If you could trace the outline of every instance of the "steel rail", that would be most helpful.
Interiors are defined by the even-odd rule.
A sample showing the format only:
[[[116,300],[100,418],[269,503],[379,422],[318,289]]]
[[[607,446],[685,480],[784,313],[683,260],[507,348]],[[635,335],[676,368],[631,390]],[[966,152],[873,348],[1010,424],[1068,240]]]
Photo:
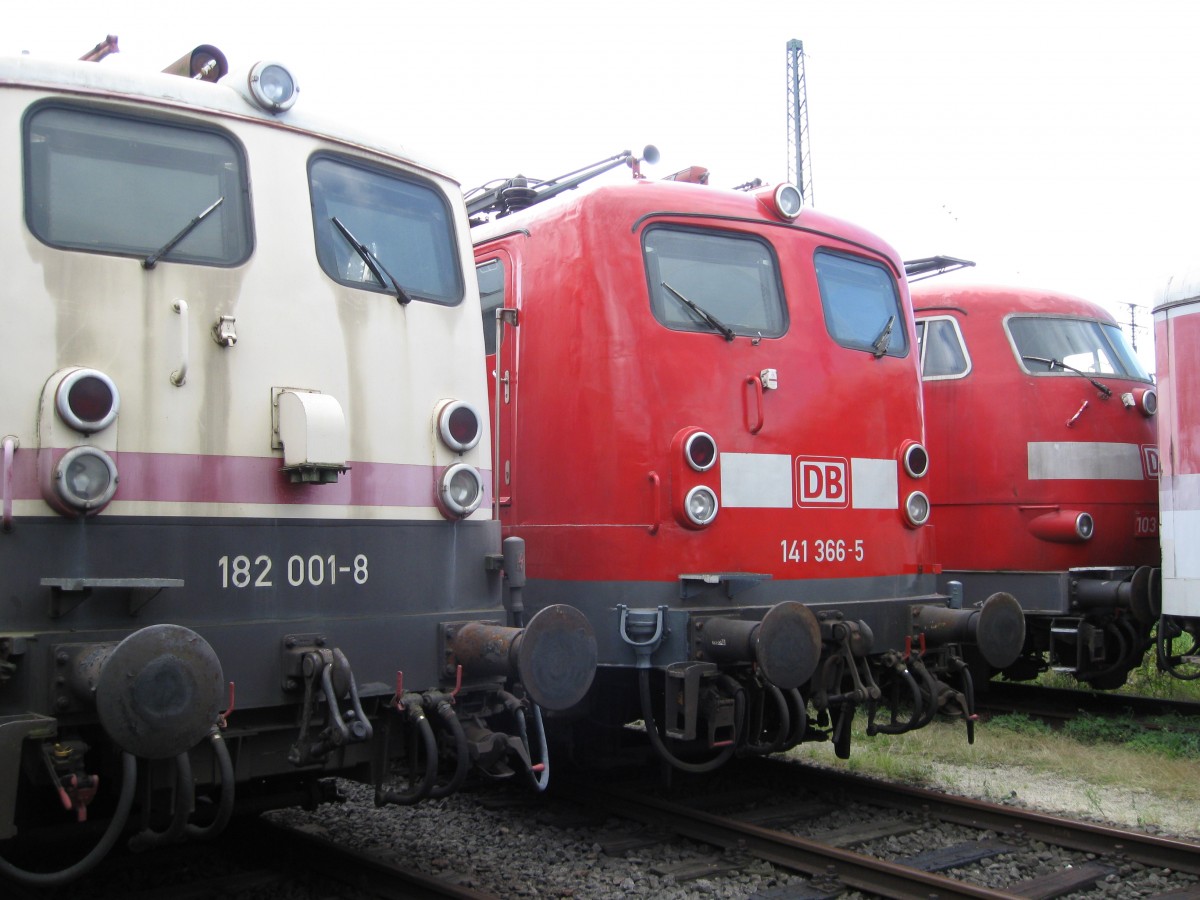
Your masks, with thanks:
[[[1075,821],[1031,810],[945,794],[940,792],[851,775],[834,770],[772,759],[762,761],[764,765],[805,770],[822,793],[839,792],[860,802],[900,809],[917,809],[948,821],[1014,835],[1100,855],[1129,857],[1147,865],[1170,868],[1182,872],[1200,874],[1200,842],[1171,838],[1092,823]]]
[[[932,895],[944,900],[959,898],[984,898],[988,900],[1011,900],[1012,893],[985,888],[777,831],[696,810],[687,806],[649,797],[630,790],[595,787],[586,790],[573,786],[557,794],[589,806],[601,805],[611,814],[644,822],[705,843],[742,850],[775,864],[810,875],[836,878],[846,886],[901,900],[928,900]]]
[[[993,681],[987,683],[986,690],[976,691],[976,711],[988,711],[993,713],[1020,712],[1034,716],[1064,719],[1073,717],[1081,712],[1096,716],[1130,715],[1138,719],[1171,716],[1179,717],[1181,726],[1200,716],[1200,703],[1109,692],[1097,692],[1081,689],[1051,688],[1025,683]]]
[[[282,858],[299,860],[299,865],[304,869],[318,872],[329,878],[379,897],[401,900],[499,900],[497,895],[421,873],[397,860],[388,859],[384,850],[376,853],[352,848],[318,836],[264,820],[252,822],[255,853],[274,852],[285,854]]]

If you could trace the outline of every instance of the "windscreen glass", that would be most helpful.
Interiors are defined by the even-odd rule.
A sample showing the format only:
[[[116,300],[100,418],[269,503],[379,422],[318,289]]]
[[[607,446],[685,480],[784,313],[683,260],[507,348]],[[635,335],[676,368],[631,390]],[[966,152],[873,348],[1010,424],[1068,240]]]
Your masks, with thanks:
[[[970,362],[962,336],[955,321],[947,316],[917,320],[917,334],[922,376],[926,380],[932,380],[961,377],[967,374],[970,369]]]
[[[449,305],[460,303],[464,292],[462,271],[450,206],[435,186],[410,175],[327,156],[317,156],[309,165],[310,188],[317,253],[322,269],[338,283],[396,295],[392,280],[413,300]]]
[[[815,255],[815,264],[827,331],[834,340],[843,347],[871,352],[877,356],[904,357],[908,352],[906,325],[895,281],[888,269],[879,263],[828,251],[818,251]]]
[[[26,117],[24,133],[26,219],[32,232],[42,241],[56,247],[117,255],[156,256],[163,261],[228,266],[242,262],[251,254],[251,229],[244,161],[239,147],[227,135],[209,130],[70,107],[49,105],[36,108]]]
[[[787,316],[777,262],[769,243],[755,236],[707,230],[667,227],[652,227],[643,236],[643,249],[653,314],[661,324],[674,330],[777,338],[787,330]]]
[[[1149,375],[1138,361],[1120,329],[1115,325],[1090,319],[1043,316],[1012,316],[1006,322],[1007,331],[1025,370],[1035,374],[1070,374],[1070,370],[1096,375],[1106,375],[1150,382]]]

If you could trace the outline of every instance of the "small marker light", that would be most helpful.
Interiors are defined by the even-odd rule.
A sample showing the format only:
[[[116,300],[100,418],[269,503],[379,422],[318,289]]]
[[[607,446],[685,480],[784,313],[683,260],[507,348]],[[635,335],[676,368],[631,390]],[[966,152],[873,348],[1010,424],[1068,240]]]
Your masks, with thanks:
[[[453,517],[464,518],[474,512],[480,506],[483,496],[484,488],[481,476],[475,468],[464,463],[459,463],[449,467],[443,472],[440,483],[439,496],[442,507]]]
[[[482,435],[482,419],[475,407],[464,401],[453,401],[444,405],[438,415],[438,434],[444,445],[457,452],[464,452],[471,449],[477,445]]]
[[[1094,520],[1090,514],[1086,513],[1080,513],[1075,522],[1075,531],[1079,538],[1083,540],[1088,540],[1093,536],[1095,527]]]
[[[928,497],[922,492],[916,491],[908,495],[905,502],[905,515],[907,523],[914,528],[924,525],[929,519],[931,509]]]
[[[690,467],[698,472],[708,471],[715,465],[718,456],[715,441],[710,435],[704,432],[695,432],[687,438],[684,448],[685,457]]]
[[[1157,413],[1158,405],[1158,401],[1157,392],[1152,389],[1147,389],[1134,393],[1137,399],[1139,411],[1146,417],[1152,417]]]
[[[929,456],[923,445],[913,442],[906,447],[903,454],[903,462],[905,470],[911,478],[922,478],[927,474],[929,466]]]
[[[82,368],[71,371],[61,381],[56,391],[55,404],[58,414],[67,425],[84,434],[91,434],[104,429],[114,421],[119,410],[119,394],[113,380],[103,373],[93,369]]]
[[[116,467],[109,455],[97,448],[88,446],[78,446],[70,450],[59,460],[54,472],[54,487],[59,497],[71,508],[80,512],[94,511],[106,505],[115,493],[118,480]]]
[[[705,526],[709,524],[715,519],[719,506],[715,493],[709,488],[705,486],[696,486],[689,491],[684,502],[684,510],[689,520],[696,525]]]

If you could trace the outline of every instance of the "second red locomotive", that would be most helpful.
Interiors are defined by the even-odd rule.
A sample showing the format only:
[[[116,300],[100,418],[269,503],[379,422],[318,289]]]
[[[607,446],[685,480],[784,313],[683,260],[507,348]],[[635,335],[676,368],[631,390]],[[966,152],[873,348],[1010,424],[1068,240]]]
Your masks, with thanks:
[[[638,177],[638,160],[626,154],[636,179],[542,205],[535,201],[578,183],[510,180],[467,205],[494,215],[473,230],[498,425],[495,492],[505,533],[525,538],[531,552],[525,602],[535,607],[569,601],[593,622],[601,659],[595,687],[576,724],[593,744],[641,719],[659,756],[681,768],[714,765],[738,749],[774,749],[832,736],[840,754],[848,754],[850,717],[858,706],[870,709],[870,730],[896,732],[920,726],[940,711],[970,715],[971,685],[960,647],[973,644],[998,667],[1014,660],[1024,639],[1020,611],[1013,599],[1000,594],[975,608],[955,609],[937,592],[917,358],[903,264],[893,249],[866,230],[803,207],[791,184],[750,193]]]
[[[1099,689],[1119,687],[1147,651],[1158,605],[1158,453],[1155,430],[1157,396],[1152,382],[1111,315],[1093,303],[1059,293],[1027,288],[930,285],[913,287],[924,387],[928,446],[935,465],[930,476],[943,585],[960,581],[968,603],[1002,590],[1016,597],[1026,612],[1026,644],[1020,659],[1003,670],[1009,678],[1028,679],[1051,666]]]

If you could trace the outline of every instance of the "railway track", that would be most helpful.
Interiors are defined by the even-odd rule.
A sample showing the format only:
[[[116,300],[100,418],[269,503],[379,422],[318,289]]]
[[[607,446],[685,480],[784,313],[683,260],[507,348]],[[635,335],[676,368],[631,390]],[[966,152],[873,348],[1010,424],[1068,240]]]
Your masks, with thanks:
[[[292,900],[448,900],[497,900],[498,895],[419,872],[399,851],[355,849],[351,845],[263,819],[235,822],[219,840],[208,844],[181,844],[150,855],[117,852],[85,879],[56,889],[29,889],[0,882],[5,900],[67,900],[85,896],[92,900],[212,900],[246,900],[277,897]]]
[[[1200,844],[1063,819],[1039,813],[770,760],[759,760],[745,784],[769,782],[772,788],[740,788],[727,794],[710,793],[699,799],[684,797],[678,789],[670,797],[643,785],[569,790],[575,802],[644,824],[654,836],[677,834],[810,877],[804,888],[787,887],[778,897],[799,898],[836,897],[849,889],[895,898],[943,898],[1058,897],[1144,867],[1161,870],[1168,889],[1174,876],[1183,897],[1200,892],[1193,876],[1200,875]],[[995,870],[1014,857],[1044,854],[1047,845],[1065,849],[1074,863],[996,887]],[[890,853],[889,837],[913,835],[925,849],[915,853]],[[797,787],[800,780],[821,785],[816,792]]]
[[[682,898],[703,895],[774,900],[812,900],[855,892],[884,897],[1055,897],[1102,887],[1107,898],[1200,896],[1200,843],[1163,838],[895,785],[783,760],[757,759],[736,763],[707,778],[662,779],[657,769],[570,778],[560,769],[547,795],[498,786],[412,807],[373,808],[369,790],[347,786],[350,802],[247,821],[213,845],[179,845],[151,855],[116,854],[94,877],[56,892],[3,894],[7,900],[88,896],[97,900],[186,900],[207,897],[303,900],[431,897],[480,898],[570,897],[576,900],[613,900],[629,896]]]
[[[1190,719],[1200,722],[1200,703],[1122,694],[1073,689],[1049,688],[1034,684],[996,680],[987,683],[985,690],[978,691],[976,697],[976,711],[989,714],[1020,713],[1048,720],[1067,720],[1083,713],[1096,716],[1126,715],[1138,720],[1148,720],[1163,717],[1177,717],[1181,722]]]

